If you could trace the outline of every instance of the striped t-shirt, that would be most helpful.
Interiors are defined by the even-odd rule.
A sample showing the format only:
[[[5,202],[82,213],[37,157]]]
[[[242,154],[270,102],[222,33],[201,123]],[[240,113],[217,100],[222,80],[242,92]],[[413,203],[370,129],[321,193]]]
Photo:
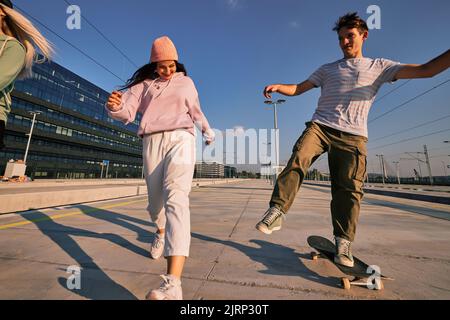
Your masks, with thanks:
[[[386,82],[391,82],[395,80],[394,76],[402,65],[397,62],[381,58],[374,59],[368,58],[354,58],[350,59],[342,59],[322,66],[311,75],[308,80],[313,83],[316,87],[321,87],[321,96],[318,102],[318,106],[313,116],[312,121],[346,132],[357,135],[367,137],[367,122],[369,110],[381,85]]]

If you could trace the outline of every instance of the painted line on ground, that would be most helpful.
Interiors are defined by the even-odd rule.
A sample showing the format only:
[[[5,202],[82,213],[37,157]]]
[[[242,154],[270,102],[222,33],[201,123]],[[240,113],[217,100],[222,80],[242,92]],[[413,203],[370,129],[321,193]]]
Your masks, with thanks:
[[[59,219],[72,216],[84,214],[102,210],[109,209],[116,207],[127,205],[139,202],[147,201],[147,199],[142,199],[138,200],[118,203],[109,205],[96,208],[82,209],[85,211],[76,211],[63,214],[59,214],[43,218],[31,220],[17,222],[4,225],[0,225],[0,230],[2,230],[34,223],[39,222]]]

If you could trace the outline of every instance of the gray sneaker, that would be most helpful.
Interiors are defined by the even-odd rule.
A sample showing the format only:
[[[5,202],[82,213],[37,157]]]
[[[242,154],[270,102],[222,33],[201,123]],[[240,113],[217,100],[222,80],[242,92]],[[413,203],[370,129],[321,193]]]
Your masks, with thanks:
[[[164,236],[162,236],[157,233],[155,233],[154,239],[151,245],[150,252],[151,257],[156,260],[157,259],[158,259],[162,256],[164,248],[165,240]]]
[[[349,267],[353,267],[354,265],[354,261],[353,257],[351,253],[351,242],[345,239],[339,237],[335,237],[336,249],[336,253],[334,258],[334,262],[341,265]]]
[[[283,219],[285,215],[282,210],[275,206],[273,206],[268,209],[264,214],[264,216],[262,220],[256,224],[256,229],[266,234],[270,234],[274,231],[280,230],[282,225],[282,219]]]
[[[182,294],[181,281],[173,275],[161,275],[164,281],[161,283],[160,287],[149,292],[146,297],[146,300],[183,300]]]

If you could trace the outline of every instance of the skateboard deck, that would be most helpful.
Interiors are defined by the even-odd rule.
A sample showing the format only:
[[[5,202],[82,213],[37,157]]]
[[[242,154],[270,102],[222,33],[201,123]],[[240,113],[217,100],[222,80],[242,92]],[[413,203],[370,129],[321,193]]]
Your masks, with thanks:
[[[353,255],[354,262],[354,266],[352,267],[343,266],[334,262],[335,250],[335,246],[333,242],[321,236],[310,236],[307,240],[308,244],[318,252],[311,252],[311,256],[312,260],[316,260],[320,257],[325,257],[330,261],[343,273],[347,276],[353,277],[353,280],[346,277],[341,277],[341,283],[344,289],[350,289],[351,285],[367,286],[373,283],[373,288],[377,290],[383,289],[383,284],[381,280],[392,280],[394,279],[380,274],[377,277],[373,276],[375,267],[373,268],[354,256]],[[371,280],[371,282],[367,281]]]

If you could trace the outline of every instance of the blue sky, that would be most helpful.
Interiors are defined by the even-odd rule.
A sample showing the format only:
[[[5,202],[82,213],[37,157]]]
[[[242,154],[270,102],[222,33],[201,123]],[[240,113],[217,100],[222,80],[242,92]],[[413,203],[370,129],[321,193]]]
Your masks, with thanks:
[[[370,5],[378,5],[381,10],[381,30],[371,30],[363,52],[366,57],[382,57],[405,63],[425,63],[449,48],[450,2],[446,0],[412,1],[379,1],[221,0],[109,1],[67,0],[73,4],[79,5],[83,14],[139,66],[148,63],[152,41],[162,35],[170,36],[178,48],[180,59],[197,85],[203,109],[213,127],[222,130],[239,126],[256,129],[273,127],[273,113],[265,108],[262,92],[264,86],[273,83],[297,83],[304,80],[321,65],[342,58],[336,35],[331,29],[339,16],[350,11],[356,11],[366,20],[371,14],[365,12]],[[423,151],[423,145],[427,144],[431,156],[433,175],[444,175],[444,165],[450,164],[450,144],[444,144],[443,140],[450,140],[450,109],[450,81],[399,109],[369,124],[369,172],[380,172],[376,154],[384,154],[391,174],[396,166],[392,162],[411,157],[403,153]],[[136,69],[100,36],[96,31],[83,21],[80,30],[68,30],[66,26],[68,4],[63,0],[49,0],[37,1],[15,0],[15,4],[43,22],[66,39],[99,61],[123,79],[128,79]],[[288,97],[286,103],[279,108],[278,119],[280,131],[280,157],[282,164],[289,158],[292,146],[313,114],[321,91],[317,89],[298,97]],[[111,91],[122,82],[92,62],[36,23],[37,27],[55,44],[57,51],[55,61],[106,90]],[[368,121],[450,78],[449,70],[433,78],[407,82],[403,80],[391,85],[383,85],[378,97],[404,84],[401,88],[373,105]],[[401,172],[402,176],[410,176],[418,161],[401,160]],[[377,140],[384,136],[437,119],[441,120],[388,138]],[[399,143],[395,142],[447,129],[442,133]],[[325,157],[314,166],[326,172],[327,163]],[[425,164],[421,168],[425,175]],[[283,97],[274,94],[275,99]]]

